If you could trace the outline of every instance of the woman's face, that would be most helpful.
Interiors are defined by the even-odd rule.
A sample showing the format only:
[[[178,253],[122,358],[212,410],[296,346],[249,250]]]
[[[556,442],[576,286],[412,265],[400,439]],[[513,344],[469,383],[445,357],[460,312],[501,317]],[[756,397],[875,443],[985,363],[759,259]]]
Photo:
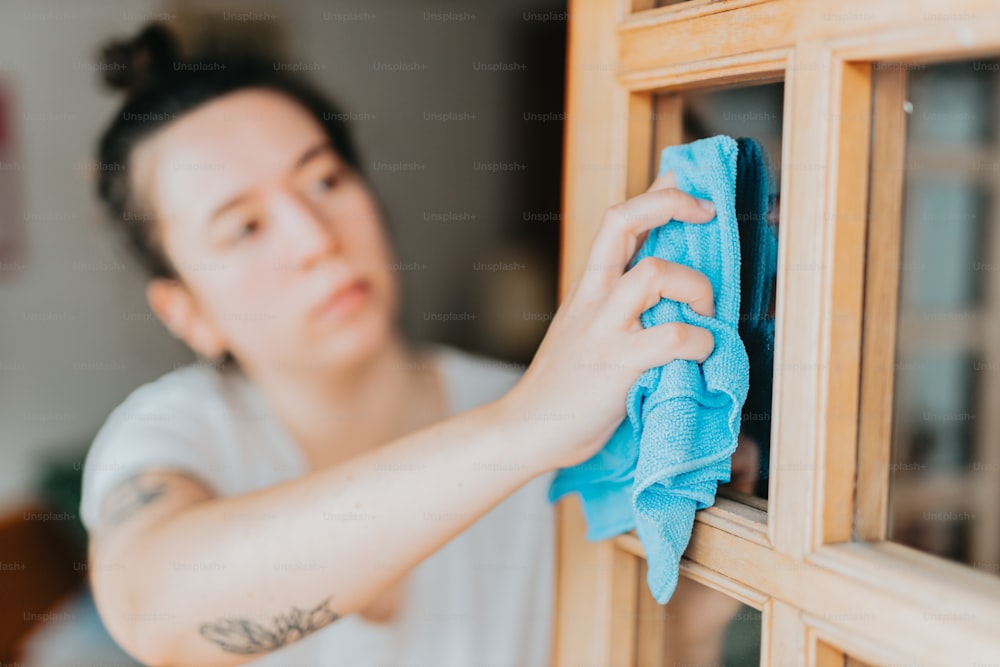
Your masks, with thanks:
[[[254,89],[227,94],[191,111],[137,147],[134,157],[133,181],[155,216],[159,241],[180,275],[182,281],[153,280],[148,291],[150,305],[176,336],[207,357],[229,350],[245,368],[315,369],[348,364],[384,343],[395,327],[398,289],[391,266],[394,259],[377,202],[361,178],[334,152],[318,122],[293,100],[277,92]]]

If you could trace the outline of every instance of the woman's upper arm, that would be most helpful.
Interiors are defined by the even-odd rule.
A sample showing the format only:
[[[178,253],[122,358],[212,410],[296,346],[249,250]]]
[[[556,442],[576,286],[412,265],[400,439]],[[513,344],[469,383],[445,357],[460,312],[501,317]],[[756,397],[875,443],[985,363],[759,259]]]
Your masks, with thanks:
[[[132,639],[136,634],[134,624],[142,620],[143,604],[134,595],[136,583],[160,573],[144,571],[143,551],[151,542],[147,539],[159,524],[215,497],[208,485],[193,474],[181,470],[151,469],[131,476],[110,489],[103,497],[97,522],[90,529],[89,571],[95,601],[109,633],[128,651],[141,659],[141,647]]]

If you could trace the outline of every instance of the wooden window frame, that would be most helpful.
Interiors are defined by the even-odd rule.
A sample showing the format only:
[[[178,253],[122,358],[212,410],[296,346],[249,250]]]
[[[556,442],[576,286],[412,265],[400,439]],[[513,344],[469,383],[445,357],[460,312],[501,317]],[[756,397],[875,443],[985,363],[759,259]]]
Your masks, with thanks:
[[[844,665],[846,656],[875,663],[909,661],[952,665],[996,661],[1000,649],[1000,578],[886,541],[893,364],[872,363],[895,350],[895,325],[862,317],[866,310],[896,304],[904,136],[889,114],[876,113],[901,101],[900,76],[871,66],[876,61],[927,62],[1000,54],[1000,7],[984,0],[954,0],[939,10],[943,21],[903,0],[843,0],[834,4],[820,0],[696,0],[660,8],[648,8],[648,0],[597,2],[570,0],[560,296],[579,275],[604,209],[647,188],[659,148],[680,141],[680,100],[670,92],[740,83],[785,82],[776,338],[769,513],[724,497],[697,515],[694,534],[681,566],[683,574],[762,610],[762,663],[769,665]],[[557,605],[553,665],[652,663],[647,647],[656,645],[657,629],[644,621],[652,610],[639,575],[642,547],[634,533],[589,544],[577,499],[572,495],[559,503]]]

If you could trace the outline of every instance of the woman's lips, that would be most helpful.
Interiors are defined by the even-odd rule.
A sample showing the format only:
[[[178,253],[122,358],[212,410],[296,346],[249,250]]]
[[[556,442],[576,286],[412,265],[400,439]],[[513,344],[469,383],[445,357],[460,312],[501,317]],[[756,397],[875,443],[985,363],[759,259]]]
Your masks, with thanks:
[[[329,317],[340,318],[357,311],[367,299],[370,289],[368,283],[363,280],[357,280],[332,294],[319,306],[317,313],[320,317]]]

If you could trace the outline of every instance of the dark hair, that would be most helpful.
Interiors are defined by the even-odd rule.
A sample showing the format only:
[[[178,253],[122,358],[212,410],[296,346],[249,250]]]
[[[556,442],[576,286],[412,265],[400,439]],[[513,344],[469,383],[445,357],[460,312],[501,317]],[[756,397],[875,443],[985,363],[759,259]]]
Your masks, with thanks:
[[[265,88],[283,93],[298,103],[321,125],[338,155],[364,178],[359,158],[346,123],[346,116],[333,101],[320,92],[309,82],[293,73],[275,68],[274,63],[248,52],[236,55],[204,53],[195,58],[182,59],[177,38],[164,24],[154,22],[146,25],[134,38],[109,42],[101,50],[103,79],[110,88],[127,91],[127,97],[100,138],[98,146],[98,195],[110,214],[113,223],[151,276],[178,279],[179,273],[157,240],[155,215],[144,209],[130,179],[132,151],[140,142],[186,113],[220,96],[246,88]]]

